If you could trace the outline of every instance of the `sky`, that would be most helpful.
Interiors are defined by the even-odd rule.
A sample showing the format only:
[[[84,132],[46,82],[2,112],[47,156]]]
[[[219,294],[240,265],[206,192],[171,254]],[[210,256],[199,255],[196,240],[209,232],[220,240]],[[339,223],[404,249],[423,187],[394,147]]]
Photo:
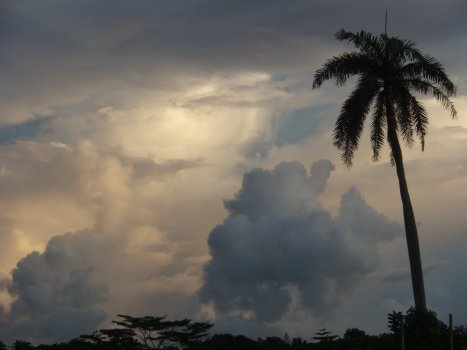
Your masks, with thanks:
[[[430,124],[424,153],[418,144],[404,150],[406,172],[419,231],[428,305],[445,323],[452,312],[455,324],[467,324],[467,265],[465,216],[467,177],[467,3],[461,0],[395,1],[213,0],[103,0],[99,1],[3,0],[0,11],[0,340],[22,339],[47,343],[66,340],[109,326],[117,314],[164,316],[214,322],[214,332],[227,332],[254,337],[272,335],[310,338],[322,327],[338,334],[356,326],[374,335],[387,331],[386,316],[390,311],[406,311],[413,303],[401,206],[395,169],[390,164],[386,145],[380,163],[372,162],[368,134],[364,132],[352,168],[345,167],[332,143],[332,126],[353,83],[339,89],[330,83],[317,90],[312,89],[313,74],[327,58],[353,48],[333,38],[340,28],[382,33],[388,9],[388,34],[414,40],[422,51],[438,58],[459,90],[453,100],[459,115],[456,121],[430,97],[418,96],[429,112]]]

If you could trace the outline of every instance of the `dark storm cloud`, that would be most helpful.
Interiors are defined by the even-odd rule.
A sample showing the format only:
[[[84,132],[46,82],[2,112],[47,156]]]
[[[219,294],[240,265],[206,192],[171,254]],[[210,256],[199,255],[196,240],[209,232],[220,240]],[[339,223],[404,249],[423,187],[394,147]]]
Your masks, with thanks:
[[[233,200],[224,201],[230,217],[211,231],[208,242],[212,259],[204,268],[205,282],[200,291],[201,302],[211,303],[221,315],[242,312],[249,313],[262,322],[278,321],[289,308],[293,299],[298,297],[301,305],[317,316],[327,314],[336,308],[343,296],[351,291],[358,283],[360,277],[376,270],[379,260],[377,246],[379,242],[391,240],[401,232],[400,227],[370,207],[355,188],[351,188],[342,198],[339,215],[335,217],[320,207],[316,195],[322,192],[333,166],[329,161],[323,160],[313,164],[311,177],[300,163],[281,163],[274,170],[254,169],[244,175],[242,187]]]
[[[93,267],[86,257],[90,252],[89,246],[96,243],[92,233],[84,231],[74,234],[52,237],[43,253],[34,252],[19,261],[16,267],[12,272],[12,279],[7,288],[9,293],[16,298],[7,317],[3,320],[0,334],[2,338],[12,340],[26,335],[31,340],[40,341],[65,340],[94,330],[107,317],[98,304],[106,300],[108,290],[103,286],[91,281]]]

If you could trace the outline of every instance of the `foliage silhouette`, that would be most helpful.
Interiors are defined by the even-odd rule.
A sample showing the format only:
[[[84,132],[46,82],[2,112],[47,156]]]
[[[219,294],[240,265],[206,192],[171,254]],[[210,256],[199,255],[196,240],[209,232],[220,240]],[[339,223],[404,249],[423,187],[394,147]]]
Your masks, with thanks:
[[[94,345],[101,349],[113,349],[128,350],[142,348],[138,342],[135,338],[136,334],[132,329],[122,328],[116,328],[114,329],[102,329],[97,331],[90,335],[82,335],[79,339],[83,342],[80,344],[86,343]]]
[[[364,350],[381,349],[379,340],[377,336],[373,336],[367,335],[365,331],[357,328],[350,328],[352,329],[347,329],[343,337],[342,342],[342,348],[349,350]]]
[[[119,320],[114,323],[121,323],[121,328],[103,329],[98,330],[89,335],[83,335],[68,342],[47,345],[43,344],[35,346],[26,341],[17,340],[11,348],[15,350],[111,350],[146,350],[150,349],[171,350],[177,349],[198,350],[309,350],[392,350],[400,348],[400,342],[394,342],[396,335],[392,334],[368,335],[362,330],[355,328],[348,329],[342,337],[335,336],[325,329],[320,329],[310,341],[300,338],[294,338],[290,341],[277,337],[253,340],[242,335],[222,334],[206,335],[212,324],[203,322],[197,323],[190,320],[184,320],[166,321],[165,316],[159,317],[134,317],[126,315],[121,315]],[[436,314],[432,311],[410,308],[405,315],[393,312],[392,315],[401,316],[406,319],[406,349],[447,349],[449,336],[446,325],[436,319]],[[454,329],[454,350],[467,350],[467,327],[459,326]],[[196,335],[193,341],[185,341],[192,338],[193,333],[188,331],[182,336],[178,333],[166,332],[167,337],[164,342],[150,342],[149,338],[165,337],[163,331],[168,329],[167,325],[176,326],[172,329],[183,334],[186,325],[197,325],[193,328]],[[148,329],[155,325],[158,331],[146,335],[146,344],[136,328],[141,327]],[[163,328],[161,322],[165,324]]]
[[[465,326],[456,326],[458,327],[454,327],[453,334],[453,336],[454,350],[463,350],[467,349],[467,327]]]
[[[264,339],[264,340],[260,342],[263,348],[270,350],[279,350],[287,348],[290,345],[282,339],[278,337],[268,337]]]
[[[34,348],[32,344],[30,342],[22,340],[16,340],[13,345],[12,348],[14,350],[31,350]]]
[[[405,320],[405,315],[401,312],[392,311],[394,312],[390,313],[389,313],[387,318],[388,320],[388,327],[390,330],[392,335],[392,339],[391,342],[394,348],[398,348],[401,347],[402,331],[402,325],[404,324]]]
[[[187,319],[172,321],[165,321],[166,316],[158,317],[147,316],[141,317],[134,317],[122,314],[118,315],[122,320],[112,322],[133,332],[142,342],[145,348],[160,349],[165,347],[168,348],[172,347],[177,348],[189,348],[199,344],[208,334],[208,330],[214,325],[204,322],[193,322]]]
[[[358,76],[356,87],[344,103],[336,121],[333,136],[333,143],[341,152],[343,162],[350,167],[363,130],[365,118],[372,110],[371,131],[370,139],[374,160],[378,161],[386,137],[391,151],[391,163],[396,166],[402,202],[415,305],[418,309],[426,309],[426,302],[417,228],[406,180],[402,153],[399,141],[399,135],[409,147],[414,143],[414,135],[418,136],[423,151],[428,124],[428,116],[424,107],[411,92],[434,96],[450,113],[454,119],[457,113],[449,98],[455,94],[455,87],[446,74],[442,66],[435,58],[421,53],[412,41],[382,34],[377,36],[365,31],[355,33],[341,29],[335,35],[336,39],[352,43],[357,50],[332,57],[326,61],[322,67],[315,72],[313,88],[319,88],[326,80],[334,80],[337,86],[343,86],[351,76]]]
[[[202,349],[210,349],[239,350],[248,350],[261,349],[261,346],[255,341],[242,335],[235,336],[230,334],[216,334],[209,339],[204,342]]]
[[[405,343],[407,349],[420,350],[436,350],[444,348],[448,348],[447,344],[448,334],[447,327],[437,319],[436,313],[430,310],[425,310],[410,308],[407,312],[405,318]]]
[[[335,335],[329,335],[333,332],[328,331],[324,328],[322,329],[320,329],[312,339],[318,340],[319,343],[324,342],[330,342],[339,337]]]
[[[329,331],[324,328],[318,331],[312,339],[317,340],[315,344],[316,349],[323,350],[333,350],[338,348],[336,343],[335,340],[339,337],[336,335],[331,335],[332,332]]]
[[[404,320],[404,316],[402,312],[398,312],[394,311],[393,312],[388,314],[388,326],[390,330],[393,334],[400,334],[400,332],[403,320]]]

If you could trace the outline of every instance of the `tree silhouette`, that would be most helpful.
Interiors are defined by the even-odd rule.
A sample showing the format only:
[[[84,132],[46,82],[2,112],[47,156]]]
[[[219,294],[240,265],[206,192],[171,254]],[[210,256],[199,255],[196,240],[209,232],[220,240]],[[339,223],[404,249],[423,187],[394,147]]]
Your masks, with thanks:
[[[318,340],[318,342],[327,342],[335,340],[338,336],[334,335],[329,335],[333,332],[329,331],[328,331],[324,328],[322,329],[320,329],[312,339]]]
[[[352,329],[347,329],[343,337],[341,349],[352,350],[371,350],[375,349],[382,350],[380,345],[378,348],[378,338],[375,336],[367,335],[365,331],[357,328],[350,328]]]
[[[219,349],[228,350],[252,350],[261,348],[259,344],[255,341],[242,335],[222,334],[217,334],[208,339],[204,343],[204,348],[206,349],[215,350]]]
[[[467,348],[467,326],[458,326],[454,328],[454,350],[458,350],[465,349]]]
[[[343,86],[352,75],[358,77],[355,89],[344,103],[336,122],[333,134],[333,143],[341,151],[342,159],[347,166],[351,166],[354,153],[357,148],[366,117],[372,110],[371,131],[370,141],[373,153],[373,160],[378,161],[386,137],[391,151],[391,162],[396,168],[403,207],[403,212],[415,303],[416,308],[426,309],[426,302],[417,229],[406,180],[402,153],[399,141],[399,135],[409,147],[414,143],[414,135],[418,136],[423,151],[428,124],[428,116],[424,107],[415,97],[412,92],[434,96],[444,108],[448,109],[452,117],[456,117],[456,110],[449,98],[455,94],[455,86],[447,76],[442,66],[435,58],[421,53],[415,46],[414,42],[396,37],[390,37],[385,34],[377,36],[365,31],[354,33],[342,29],[334,35],[338,40],[351,42],[358,50],[329,58],[315,73],[313,88],[319,87],[327,80],[334,80],[338,86]]]
[[[388,320],[388,327],[392,333],[398,335],[400,332],[401,328],[404,318],[404,316],[402,312],[398,312],[394,311],[390,313],[389,313],[387,318]]]
[[[9,348],[15,350],[149,350],[153,349],[162,350],[280,350],[288,349],[293,350],[393,350],[399,348],[399,342],[394,343],[394,334],[367,335],[365,331],[355,328],[347,329],[342,338],[335,335],[325,329],[320,329],[313,338],[314,342],[309,342],[301,338],[293,338],[290,342],[290,337],[281,338],[274,336],[253,340],[242,335],[222,334],[206,336],[206,331],[213,325],[209,323],[197,323],[190,320],[167,321],[162,317],[154,317],[150,316],[136,317],[125,315],[119,315],[121,328],[103,329],[97,330],[89,335],[82,335],[67,342],[35,345],[23,340],[18,340]],[[393,324],[401,324],[400,320],[404,317],[407,321],[405,328],[407,349],[419,350],[448,349],[449,337],[448,329],[442,322],[438,321],[434,312],[427,310],[418,310],[411,307],[405,316],[401,313],[394,312],[389,314],[390,328],[394,330]],[[454,350],[467,350],[467,326],[457,326],[454,331]],[[146,345],[137,328],[150,329],[155,325],[161,331],[152,331],[146,335],[147,343]],[[195,326],[192,331],[184,327],[172,326],[181,323]],[[149,338],[161,339],[167,336],[163,342],[150,343]],[[161,322],[173,329],[167,334],[162,331],[170,329],[162,326]],[[172,334],[172,330],[188,334],[181,336]],[[0,340],[0,350],[8,349]],[[193,339],[186,343],[187,338]]]
[[[434,350],[448,348],[448,333],[447,326],[437,319],[437,316],[435,312],[430,310],[423,310],[411,308],[407,312],[405,318],[405,341],[407,349],[420,350]]]
[[[165,320],[166,316],[158,317],[149,316],[137,317],[119,314],[118,316],[121,320],[112,322],[132,332],[133,335],[138,337],[145,348],[159,349],[175,347],[178,348],[191,348],[200,343],[207,337],[209,329],[214,325],[206,322],[193,322],[189,319],[171,321]]]
[[[142,347],[136,340],[136,333],[132,329],[120,328],[116,328],[112,329],[102,329],[97,331],[90,335],[83,335],[79,338],[82,342],[82,345],[92,345],[99,349],[126,350],[130,350],[141,349]]]
[[[332,332],[327,330],[324,328],[318,331],[312,338],[318,342],[314,344],[316,349],[323,350],[333,350],[337,348],[338,347],[335,341],[338,339],[338,335],[331,335]]]
[[[30,342],[22,340],[16,340],[13,345],[12,348],[14,350],[32,350],[34,347]]]

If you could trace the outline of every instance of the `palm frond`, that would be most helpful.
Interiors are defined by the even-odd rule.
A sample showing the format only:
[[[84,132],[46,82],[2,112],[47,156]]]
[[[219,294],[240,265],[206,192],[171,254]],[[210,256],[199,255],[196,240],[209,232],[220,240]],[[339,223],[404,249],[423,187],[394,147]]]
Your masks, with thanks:
[[[384,128],[386,124],[385,113],[384,95],[381,93],[379,93],[376,99],[372,117],[371,130],[370,140],[373,153],[373,160],[378,161],[380,157],[380,152],[382,147],[384,143],[385,136],[384,132]]]
[[[395,162],[394,155],[391,149],[389,156],[390,160],[390,162],[391,166],[395,166]]]
[[[321,69],[318,69],[315,73],[312,87],[315,88],[320,87],[325,81],[334,79],[337,85],[341,86],[344,85],[348,78],[354,75],[368,73],[372,65],[371,59],[365,54],[354,52],[349,53],[345,53],[341,55],[332,57],[333,58],[327,60]]]
[[[407,146],[411,147],[414,142],[413,133],[414,135],[414,122],[412,110],[410,107],[410,103],[411,95],[405,86],[399,86],[393,93],[393,100],[394,112],[398,125],[398,129],[401,135]]]
[[[415,47],[416,43],[412,41],[405,39],[401,39],[397,37],[392,37],[390,38],[386,37],[386,42],[387,48],[389,52],[389,60],[393,62],[397,62],[402,65],[408,62],[420,60],[424,57],[422,53]]]
[[[344,103],[335,125],[333,136],[333,143],[342,153],[342,157],[343,161],[347,166],[351,166],[354,153],[358,146],[359,141],[363,128],[366,115],[369,113],[372,102],[380,87],[376,80],[361,78],[358,83],[356,89],[352,92],[350,96]]]
[[[436,98],[441,104],[445,109],[449,110],[451,115],[454,120],[457,116],[457,112],[452,102],[449,98],[449,95],[446,94],[439,88],[432,83],[421,79],[407,79],[406,83],[408,87],[420,93],[425,94],[429,94]]]
[[[440,62],[430,56],[426,55],[421,58],[404,66],[401,71],[402,75],[409,80],[422,78],[434,84],[439,85],[444,94],[448,97],[454,96],[456,93],[456,89],[454,85],[445,72]]]
[[[414,124],[416,133],[420,139],[422,152],[425,147],[425,137],[427,133],[427,128],[429,123],[428,120],[428,115],[423,105],[419,102],[417,100],[414,96],[410,94],[409,107],[411,111]]]
[[[387,134],[387,140],[390,146],[390,159],[391,165],[395,165],[394,151],[398,146],[397,134],[399,129],[398,123],[395,117],[394,105],[391,97],[389,97],[387,91],[383,91],[381,94],[384,96],[385,102],[386,112]]]
[[[379,55],[382,59],[383,51],[383,44],[381,40],[376,36],[371,33],[364,31],[360,31],[355,33],[348,31],[343,30],[345,29],[341,29],[335,33],[335,38],[340,41],[347,41],[351,43],[362,52],[374,55]]]

